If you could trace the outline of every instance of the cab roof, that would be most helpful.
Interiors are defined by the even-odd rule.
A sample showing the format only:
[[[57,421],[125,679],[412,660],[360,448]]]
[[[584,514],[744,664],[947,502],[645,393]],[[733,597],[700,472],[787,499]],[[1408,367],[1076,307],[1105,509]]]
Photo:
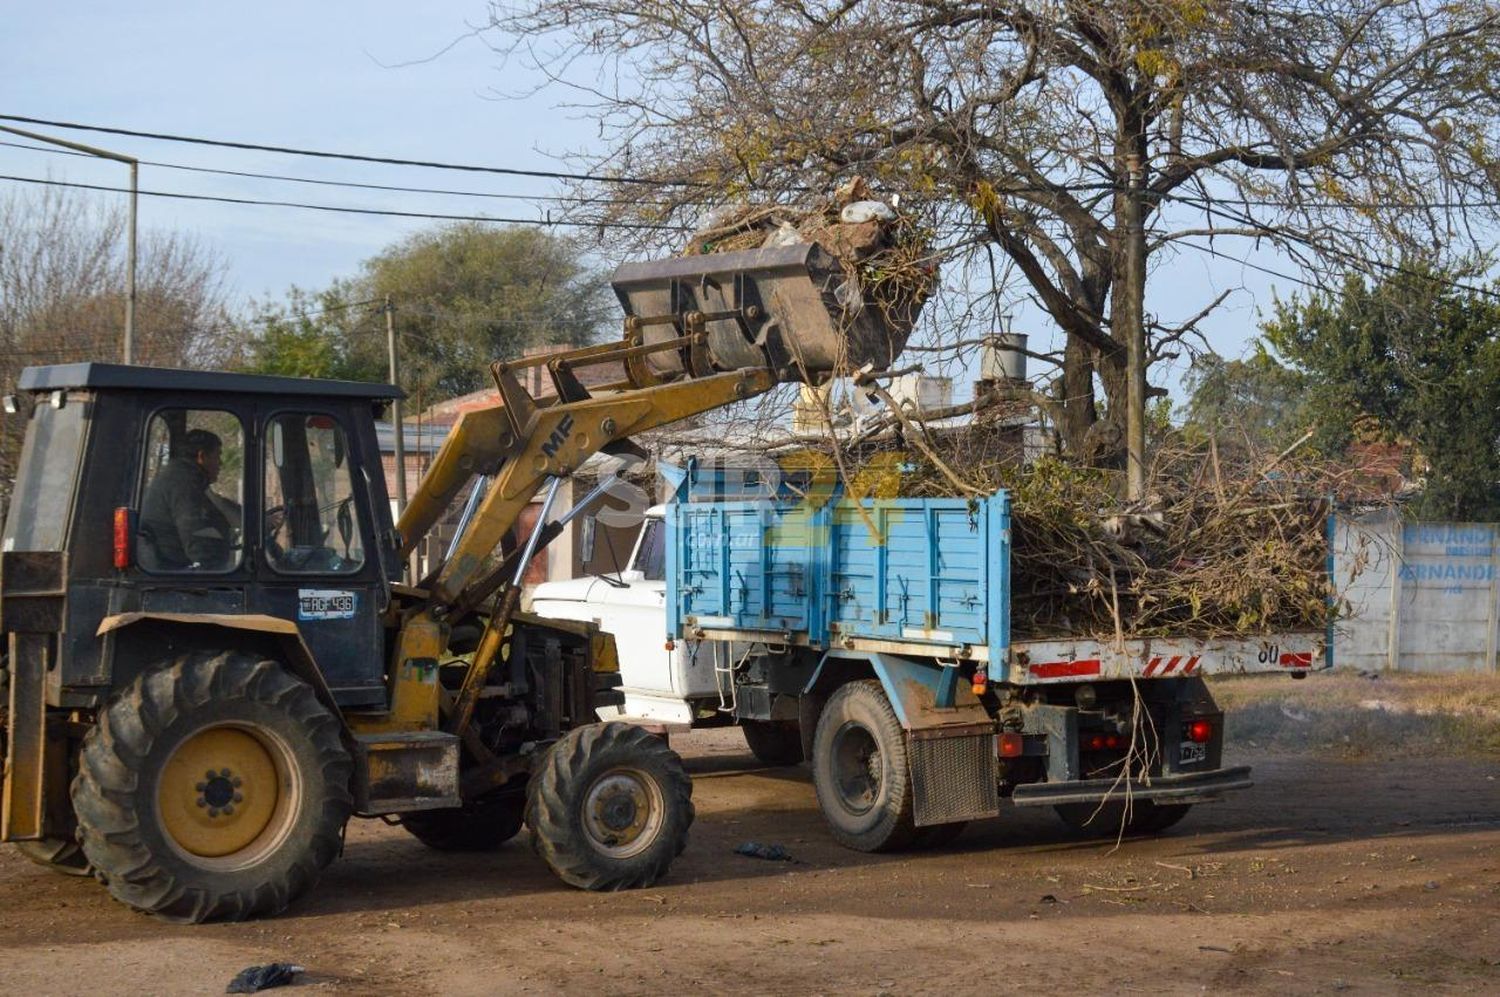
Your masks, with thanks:
[[[395,399],[405,397],[401,389],[389,384],[140,366],[93,362],[27,367],[18,378],[18,389],[25,391],[46,391],[58,389],[100,389],[257,394],[372,399]]]

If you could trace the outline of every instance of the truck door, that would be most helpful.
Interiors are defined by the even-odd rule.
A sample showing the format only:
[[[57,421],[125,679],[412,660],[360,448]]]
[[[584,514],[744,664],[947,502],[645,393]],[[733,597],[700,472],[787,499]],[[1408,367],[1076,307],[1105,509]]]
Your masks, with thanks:
[[[296,621],[337,701],[344,706],[383,705],[386,697],[378,620],[385,594],[360,456],[351,451],[351,437],[337,411],[280,410],[263,416],[261,427],[261,495],[256,546],[256,577],[251,610]]]

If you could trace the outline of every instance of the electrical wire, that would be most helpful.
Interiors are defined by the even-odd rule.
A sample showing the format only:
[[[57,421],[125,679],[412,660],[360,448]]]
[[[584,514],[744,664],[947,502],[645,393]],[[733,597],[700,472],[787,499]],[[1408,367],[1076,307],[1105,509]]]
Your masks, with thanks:
[[[549,218],[535,219],[480,215],[430,213],[314,204],[310,203],[160,191],[138,190],[140,196],[243,205],[280,207],[360,215],[451,221],[463,221],[553,227],[569,227],[600,230],[609,229],[651,231],[690,231],[686,226],[622,222],[594,222]],[[0,180],[49,186],[117,193],[131,193],[130,188],[0,174]]]
[[[540,170],[375,156],[362,154],[335,152],[143,131],[107,126],[60,121],[16,115],[0,114],[0,120],[59,128],[112,134],[146,139],[329,159],[423,168],[552,179],[665,187],[704,187],[708,184],[691,181]]]
[[[637,204],[638,200],[630,199],[575,197],[553,195],[536,195],[378,184],[339,180],[322,179],[214,168],[141,159],[139,165],[179,171],[313,185],[393,192],[571,204],[593,204],[611,206]],[[97,159],[90,154],[59,148],[30,145],[18,142],[0,141],[0,146],[53,155],[59,155],[88,159]]]

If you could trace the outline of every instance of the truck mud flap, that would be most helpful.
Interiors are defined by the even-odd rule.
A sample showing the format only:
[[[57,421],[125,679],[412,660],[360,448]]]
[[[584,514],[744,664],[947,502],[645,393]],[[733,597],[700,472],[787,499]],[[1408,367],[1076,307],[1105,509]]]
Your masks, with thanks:
[[[918,827],[997,816],[999,811],[997,760],[993,724],[977,724],[945,729],[940,727],[914,730],[909,734],[908,751],[914,797],[914,822]]]
[[[1099,802],[1108,799],[1124,799],[1128,795],[1133,799],[1169,803],[1188,804],[1218,800],[1222,793],[1250,788],[1253,784],[1248,765],[1210,771],[1149,778],[1149,782],[1138,779],[1129,780],[1129,786],[1117,779],[1102,779],[1049,783],[1029,783],[1015,787],[1011,801],[1017,806],[1036,806]]]

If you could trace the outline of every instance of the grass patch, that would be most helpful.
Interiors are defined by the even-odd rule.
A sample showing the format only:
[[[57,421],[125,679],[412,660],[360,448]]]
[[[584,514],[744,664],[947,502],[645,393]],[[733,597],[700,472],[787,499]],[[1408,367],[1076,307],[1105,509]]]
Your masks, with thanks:
[[[1232,748],[1289,751],[1332,751],[1345,757],[1488,755],[1500,754],[1500,676],[1373,673],[1340,670],[1311,674],[1301,681],[1270,675],[1221,677],[1209,680],[1211,691],[1226,714],[1226,739]]]

